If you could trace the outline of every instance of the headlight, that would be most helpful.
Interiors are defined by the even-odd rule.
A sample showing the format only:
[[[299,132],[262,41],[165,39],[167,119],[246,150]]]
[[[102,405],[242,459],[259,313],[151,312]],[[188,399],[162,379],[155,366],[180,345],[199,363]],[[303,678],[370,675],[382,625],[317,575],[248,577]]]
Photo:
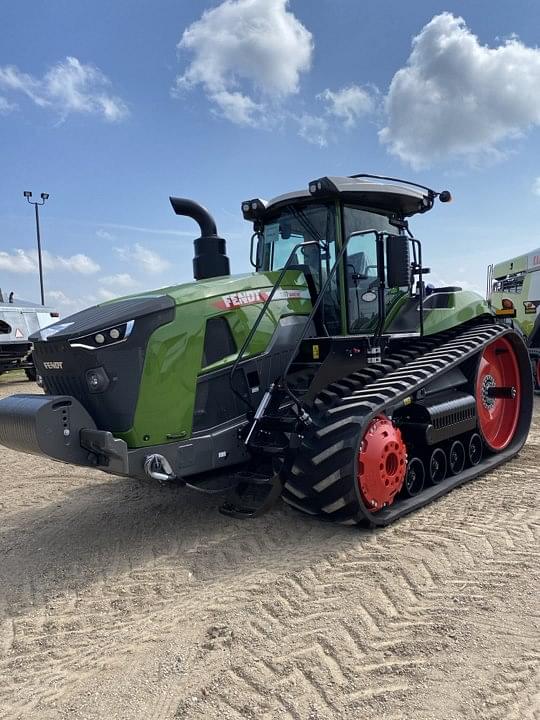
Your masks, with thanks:
[[[72,348],[80,348],[90,350],[98,349],[121,343],[129,337],[134,327],[134,322],[133,320],[126,323],[118,324],[85,336],[69,340],[68,343]]]

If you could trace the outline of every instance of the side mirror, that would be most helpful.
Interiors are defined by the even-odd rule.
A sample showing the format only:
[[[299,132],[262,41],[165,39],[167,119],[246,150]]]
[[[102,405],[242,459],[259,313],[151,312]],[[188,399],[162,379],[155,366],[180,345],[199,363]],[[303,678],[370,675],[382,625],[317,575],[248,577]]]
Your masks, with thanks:
[[[257,270],[262,266],[262,262],[264,249],[264,236],[261,232],[256,232],[251,236],[250,247],[250,264]],[[255,258],[253,257],[255,252]]]
[[[386,239],[386,245],[387,285],[392,288],[397,287],[409,287],[411,283],[411,268],[409,242],[408,237],[397,235],[389,235]]]

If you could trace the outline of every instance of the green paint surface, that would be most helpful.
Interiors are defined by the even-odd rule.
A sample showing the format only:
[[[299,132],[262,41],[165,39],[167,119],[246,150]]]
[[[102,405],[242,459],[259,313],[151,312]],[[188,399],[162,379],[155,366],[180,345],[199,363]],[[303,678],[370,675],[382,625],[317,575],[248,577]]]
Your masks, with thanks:
[[[199,374],[232,364],[238,355],[231,355],[203,369],[202,362],[206,325],[208,318],[221,316],[227,318],[238,349],[240,349],[262,308],[262,302],[231,308],[222,307],[225,299],[236,304],[244,300],[252,301],[254,297],[237,294],[252,291],[269,292],[278,278],[279,272],[268,272],[200,281],[148,293],[144,295],[166,294],[174,299],[176,307],[174,320],[156,330],[149,339],[139,392],[133,427],[117,436],[126,441],[130,448],[150,446],[175,441],[177,437],[187,438],[191,437],[197,379]],[[308,314],[311,308],[311,301],[302,297],[273,300],[261,322],[244,357],[248,358],[264,352],[268,346],[281,317],[292,314]],[[281,285],[282,290],[308,291],[300,271],[291,271],[286,273]]]
[[[449,294],[449,306],[446,308],[438,308],[426,309],[424,315],[424,334],[429,335],[444,331],[460,325],[483,315],[491,315],[492,313],[486,300],[476,293],[471,291],[459,291]]]

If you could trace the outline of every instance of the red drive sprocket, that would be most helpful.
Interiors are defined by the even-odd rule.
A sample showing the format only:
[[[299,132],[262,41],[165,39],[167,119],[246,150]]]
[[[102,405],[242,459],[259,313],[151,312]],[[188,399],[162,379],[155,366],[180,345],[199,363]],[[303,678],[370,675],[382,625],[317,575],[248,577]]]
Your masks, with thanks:
[[[407,468],[407,449],[400,432],[386,416],[378,416],[371,421],[361,442],[358,454],[358,471],[357,478],[362,498],[369,511],[375,512],[391,504],[403,486]]]

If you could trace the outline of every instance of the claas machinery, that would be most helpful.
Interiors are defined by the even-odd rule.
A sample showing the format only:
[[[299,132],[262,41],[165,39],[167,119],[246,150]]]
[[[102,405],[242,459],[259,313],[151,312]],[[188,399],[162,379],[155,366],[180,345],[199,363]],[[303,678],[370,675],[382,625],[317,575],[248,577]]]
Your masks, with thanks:
[[[529,350],[536,392],[540,392],[540,248],[488,267],[487,290],[488,301],[497,316],[505,319],[522,332]]]
[[[230,276],[225,240],[218,235],[214,220],[204,208],[191,200],[170,198],[175,213],[193,218],[200,226],[193,263],[195,281],[108,302],[73,315],[34,336],[34,358],[46,394],[16,395],[0,400],[0,443],[14,449],[131,478],[182,483],[195,490],[224,493],[221,511],[236,517],[252,517],[266,511],[279,496],[300,512],[349,525],[383,526],[515,456],[526,440],[532,415],[532,377],[527,350],[520,333],[499,320],[481,296],[457,287],[426,287],[421,243],[409,230],[409,219],[451,199],[449,191],[437,192],[417,184],[376,175],[318,178],[303,189],[270,200],[252,199],[241,204],[243,217],[253,225],[250,257],[254,272]]]

